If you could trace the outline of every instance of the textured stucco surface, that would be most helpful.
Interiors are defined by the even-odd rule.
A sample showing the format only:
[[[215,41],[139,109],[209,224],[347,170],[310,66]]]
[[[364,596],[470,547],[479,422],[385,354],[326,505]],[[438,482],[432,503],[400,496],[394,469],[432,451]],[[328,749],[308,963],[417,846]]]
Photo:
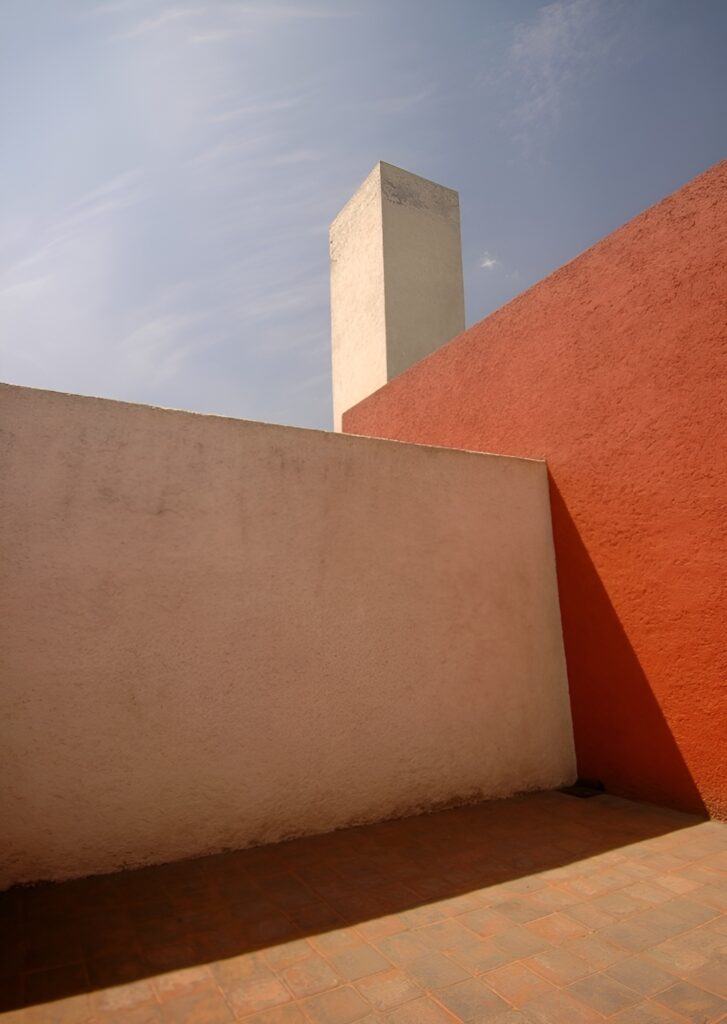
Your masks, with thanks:
[[[381,164],[381,176],[386,322],[387,380],[392,379],[463,331],[465,323],[459,200],[457,192],[387,164]]]
[[[339,431],[343,412],[464,330],[464,301],[458,192],[381,161],[334,220],[330,231],[332,348],[334,427]]]
[[[330,228],[330,266],[333,412],[335,429],[340,431],[342,414],[345,410],[387,382],[386,329],[381,183],[380,168],[378,164],[337,216]]]
[[[580,774],[602,779],[612,791],[727,818],[727,671],[724,533],[727,511],[724,435],[727,395],[727,162],[723,162],[632,221],[348,413],[343,424],[348,432],[547,459],[551,477],[551,498],[562,616]]]
[[[545,464],[539,462],[398,444],[191,414],[6,386],[0,388],[2,503],[0,805],[3,836],[1,882],[65,877],[252,844],[457,801],[556,785],[572,779],[575,766],[557,597]]]

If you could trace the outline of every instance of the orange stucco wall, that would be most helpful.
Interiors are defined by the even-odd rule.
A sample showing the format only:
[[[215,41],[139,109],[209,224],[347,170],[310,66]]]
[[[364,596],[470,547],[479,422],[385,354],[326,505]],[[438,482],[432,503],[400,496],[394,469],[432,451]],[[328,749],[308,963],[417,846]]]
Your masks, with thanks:
[[[724,533],[727,517],[725,447],[727,392],[727,160],[641,215],[355,407],[343,417],[346,432],[547,459],[551,476],[551,496],[563,624],[580,775],[600,779],[614,792],[727,818],[727,683]]]

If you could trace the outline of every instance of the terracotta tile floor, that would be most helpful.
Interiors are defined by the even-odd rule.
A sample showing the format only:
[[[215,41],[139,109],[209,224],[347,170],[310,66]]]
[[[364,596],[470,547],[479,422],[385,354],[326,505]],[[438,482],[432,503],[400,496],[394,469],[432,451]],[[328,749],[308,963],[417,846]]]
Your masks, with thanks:
[[[0,896],[0,911],[6,943],[3,956],[1,1024],[78,1024],[220,1024],[242,1018],[247,1024],[450,1024],[454,1021],[500,1024],[645,1024],[727,1021],[727,826],[605,796],[584,801],[551,792],[365,827],[253,850],[59,884],[14,889]]]

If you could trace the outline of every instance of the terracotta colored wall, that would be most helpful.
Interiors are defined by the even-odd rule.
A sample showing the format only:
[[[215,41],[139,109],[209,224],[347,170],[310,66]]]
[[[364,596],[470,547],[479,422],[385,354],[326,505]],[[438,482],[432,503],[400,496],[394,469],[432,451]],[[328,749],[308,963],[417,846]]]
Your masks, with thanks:
[[[559,586],[580,775],[602,779],[613,792],[727,817],[726,606],[724,530],[727,523],[725,438],[727,403],[727,164],[723,162],[637,218],[345,414],[346,432],[548,459]]]
[[[0,545],[0,780],[0,883],[74,875],[210,852],[459,801],[557,785],[574,778],[575,763],[557,594],[546,468],[542,462],[462,453],[184,413],[20,388],[0,387]]]

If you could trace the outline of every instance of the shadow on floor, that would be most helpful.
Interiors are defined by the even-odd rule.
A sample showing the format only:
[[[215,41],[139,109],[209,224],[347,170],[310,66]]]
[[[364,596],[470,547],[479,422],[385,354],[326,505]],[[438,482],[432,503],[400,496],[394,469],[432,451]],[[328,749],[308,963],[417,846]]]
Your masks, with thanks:
[[[9,942],[4,955],[1,1009],[46,1002],[79,993],[116,986],[185,967],[213,962],[350,925],[401,914],[409,915],[436,902],[440,911],[465,912],[468,892],[485,889],[494,902],[527,894],[533,874],[554,870],[551,880],[557,887],[558,868],[694,825],[698,819],[663,809],[602,797],[584,801],[556,793],[543,793],[361,827],[249,850],[63,883],[18,887],[0,895],[0,920]],[[588,870],[608,871],[609,858]]]

